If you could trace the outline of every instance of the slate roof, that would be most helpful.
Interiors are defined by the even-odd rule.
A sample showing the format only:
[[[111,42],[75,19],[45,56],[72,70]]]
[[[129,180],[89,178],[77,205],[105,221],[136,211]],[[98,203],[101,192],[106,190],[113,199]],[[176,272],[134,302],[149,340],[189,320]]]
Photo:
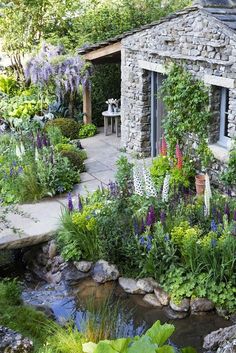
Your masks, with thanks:
[[[236,30],[236,0],[195,0],[193,7],[188,7],[182,10],[178,11],[163,18],[159,20],[143,26],[133,29],[122,34],[101,42],[78,49],[78,54],[82,55],[106,46],[112,44],[119,42],[124,38],[136,33],[153,27],[158,25],[162,23],[197,10],[202,8],[208,13],[214,17],[219,20],[233,30]]]

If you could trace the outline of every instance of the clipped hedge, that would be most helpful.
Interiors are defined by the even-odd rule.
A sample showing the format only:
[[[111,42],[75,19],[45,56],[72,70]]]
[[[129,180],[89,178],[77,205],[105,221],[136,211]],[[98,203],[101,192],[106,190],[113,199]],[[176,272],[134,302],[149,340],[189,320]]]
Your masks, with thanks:
[[[79,133],[80,127],[81,125],[76,121],[72,119],[68,118],[58,118],[47,122],[45,126],[46,131],[50,126],[61,128],[60,129],[63,135],[64,136],[72,140],[75,139],[79,138]]]
[[[81,172],[85,171],[84,160],[84,155],[82,154],[78,151],[74,151],[62,150],[60,153],[62,156],[68,158],[68,159],[73,167]]]

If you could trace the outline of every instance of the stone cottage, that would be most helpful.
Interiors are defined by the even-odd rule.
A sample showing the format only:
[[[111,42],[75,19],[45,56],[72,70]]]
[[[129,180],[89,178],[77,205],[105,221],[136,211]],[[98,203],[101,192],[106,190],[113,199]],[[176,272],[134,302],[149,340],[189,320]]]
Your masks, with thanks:
[[[191,7],[186,8],[163,19],[109,40],[79,51],[86,59],[96,63],[113,61],[121,63],[121,138],[123,146],[129,151],[133,151],[149,156],[155,156],[158,152],[158,147],[162,132],[161,127],[164,116],[163,102],[157,96],[157,92],[161,86],[166,74],[166,63],[173,62],[180,63],[195,76],[203,81],[210,89],[210,101],[213,118],[212,124],[209,128],[209,145],[218,162],[215,165],[215,172],[223,168],[227,160],[232,139],[236,134],[236,0],[199,0]],[[91,115],[89,92],[84,93],[84,111]]]

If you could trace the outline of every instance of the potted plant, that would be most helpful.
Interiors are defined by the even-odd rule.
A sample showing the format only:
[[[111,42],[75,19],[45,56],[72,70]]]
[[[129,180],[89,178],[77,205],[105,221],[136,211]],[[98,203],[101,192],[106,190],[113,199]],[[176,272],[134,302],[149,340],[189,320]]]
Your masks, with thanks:
[[[212,163],[213,159],[213,155],[206,142],[199,144],[198,148],[196,149],[196,153],[199,157],[198,163],[198,167],[199,173],[195,175],[195,183],[196,191],[197,195],[203,195],[205,190],[205,184],[206,174]]]

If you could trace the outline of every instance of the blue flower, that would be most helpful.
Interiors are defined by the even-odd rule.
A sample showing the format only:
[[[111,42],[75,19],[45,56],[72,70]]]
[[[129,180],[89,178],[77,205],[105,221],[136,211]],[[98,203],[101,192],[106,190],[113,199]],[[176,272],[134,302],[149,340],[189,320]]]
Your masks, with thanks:
[[[217,232],[217,228],[218,228],[216,223],[215,220],[212,220],[211,223],[211,229],[213,232]]]
[[[170,240],[169,234],[166,234],[164,237],[164,241],[167,242]]]
[[[146,241],[145,240],[143,236],[142,236],[139,241],[140,243],[140,245],[144,245]]]

